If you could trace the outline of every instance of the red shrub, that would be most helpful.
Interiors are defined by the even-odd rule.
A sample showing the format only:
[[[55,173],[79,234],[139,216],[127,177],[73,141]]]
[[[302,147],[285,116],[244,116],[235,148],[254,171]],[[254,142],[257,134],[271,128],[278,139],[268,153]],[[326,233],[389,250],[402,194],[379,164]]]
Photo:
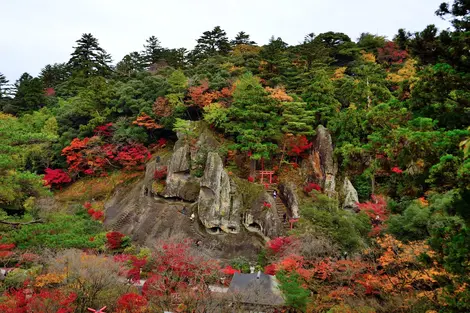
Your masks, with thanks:
[[[226,275],[230,275],[230,276],[235,274],[236,273],[240,273],[240,270],[237,270],[232,267],[229,265],[227,266],[221,270],[222,273]]]
[[[399,49],[398,45],[392,41],[388,41],[383,48],[378,48],[378,61],[382,63],[393,64],[399,64],[403,62],[408,56],[408,55],[407,51]]]
[[[317,184],[313,183],[309,183],[308,185],[304,187],[304,192],[308,194],[309,193],[313,190],[320,191],[321,191],[321,187]]]
[[[15,254],[11,251],[0,251],[0,259],[5,259],[13,256]]]
[[[271,265],[267,265],[264,270],[264,273],[270,275],[275,275],[276,273],[276,265],[274,264],[269,264]]]
[[[71,182],[71,177],[65,172],[61,169],[52,169],[48,168],[46,169],[45,170],[45,177],[44,175],[45,185],[48,186],[54,187],[61,186],[62,184],[66,184]]]
[[[13,243],[8,243],[10,244],[0,244],[0,251],[2,251],[11,250],[15,248],[17,246]]]
[[[397,174],[401,174],[403,173],[403,169],[402,171],[399,167],[394,167],[390,170],[393,172]]]
[[[249,182],[253,183],[254,181],[254,177],[250,176],[249,175],[248,180]]]
[[[287,142],[286,142],[288,150],[287,153],[290,156],[300,156],[304,154],[305,154],[305,152],[311,148],[313,144],[307,140],[308,139],[304,136],[296,136],[294,137],[292,136],[287,138]]]
[[[97,126],[94,130],[94,134],[97,136],[101,136],[108,137],[113,135],[114,130],[112,129],[113,123],[108,123],[103,125]]]
[[[387,210],[387,202],[383,196],[378,196],[372,195],[372,200],[365,203],[358,203],[358,208],[369,216],[373,226],[373,230],[368,234],[372,237],[375,237],[380,233],[384,226],[384,222],[388,219],[389,213]]]
[[[272,207],[271,204],[265,201],[264,200],[263,207],[264,209],[268,209]]]
[[[119,163],[125,169],[123,170],[128,170],[143,169],[145,164],[151,157],[150,153],[146,147],[140,144],[133,144],[135,145],[124,146],[119,152],[116,159]]]
[[[147,306],[147,300],[143,296],[133,293],[123,294],[118,300],[117,303],[117,312],[120,313],[140,313],[145,311]]]
[[[158,168],[155,170],[154,175],[154,180],[160,181],[165,179],[168,173],[167,171],[167,167],[165,165],[164,167]]]
[[[270,240],[267,244],[268,249],[272,252],[272,253],[277,254],[284,252],[288,247],[292,245],[294,241],[292,237],[277,237],[277,238]]]
[[[112,232],[108,232],[106,235],[107,241],[107,246],[112,250],[121,248],[122,240],[125,236],[125,235],[119,232],[113,231]]]
[[[157,142],[157,146],[161,148],[165,147],[167,143],[167,139],[163,138],[159,138]]]

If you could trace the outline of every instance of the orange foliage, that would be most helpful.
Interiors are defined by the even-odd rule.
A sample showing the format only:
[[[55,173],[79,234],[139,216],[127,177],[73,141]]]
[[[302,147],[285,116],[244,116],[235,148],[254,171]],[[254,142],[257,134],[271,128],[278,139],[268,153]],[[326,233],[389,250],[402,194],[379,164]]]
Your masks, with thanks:
[[[161,117],[166,117],[170,116],[173,112],[173,109],[169,103],[169,100],[164,97],[160,97],[158,98],[157,98],[153,105],[153,111],[156,116]]]
[[[146,114],[144,113],[143,113],[132,123],[135,125],[143,127],[150,130],[160,129],[164,127],[165,126],[156,123],[155,120]]]
[[[279,86],[274,88],[266,87],[265,86],[265,90],[270,94],[269,97],[270,97],[281,102],[292,102],[293,100],[294,99],[285,92],[285,88],[281,86]]]

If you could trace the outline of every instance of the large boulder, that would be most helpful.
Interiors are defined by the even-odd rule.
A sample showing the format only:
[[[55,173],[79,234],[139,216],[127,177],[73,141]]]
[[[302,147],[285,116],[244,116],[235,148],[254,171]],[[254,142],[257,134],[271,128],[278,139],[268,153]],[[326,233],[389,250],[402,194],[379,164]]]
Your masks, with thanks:
[[[343,185],[343,188],[342,193],[344,198],[343,205],[343,209],[357,210],[358,206],[359,199],[358,198],[358,194],[356,190],[349,179],[345,178]]]
[[[284,199],[284,200],[287,205],[287,207],[292,218],[298,218],[299,216],[299,204],[297,197],[297,193],[295,184],[291,182],[286,182],[288,183],[283,183],[279,185],[279,189],[281,198]]]
[[[198,200],[198,215],[201,222],[210,233],[218,233],[221,231],[228,233],[239,233],[241,227],[240,216],[240,212],[242,204],[241,198],[237,191],[236,184],[230,178],[223,167],[223,163],[219,155],[214,152],[209,152],[207,156],[207,162],[205,168],[204,175],[201,181],[201,187]]]
[[[199,179],[190,175],[191,164],[190,151],[190,147],[185,137],[180,137],[174,148],[174,152],[169,163],[165,189],[162,193],[162,196],[169,198],[178,198],[187,201],[196,201],[198,197],[200,188]]]
[[[313,170],[314,176],[314,180],[322,186],[325,193],[331,197],[336,197],[336,186],[335,181],[337,173],[337,165],[334,158],[334,149],[330,132],[323,126],[319,125],[316,130],[316,135],[313,141],[313,145],[312,152],[309,157],[309,163]]]
[[[281,222],[277,213],[275,201],[272,196],[265,192],[263,192],[254,202],[250,204],[249,208],[243,215],[243,224],[248,231],[257,234],[267,241],[271,238],[280,237]],[[263,207],[265,202],[271,204],[270,208]]]

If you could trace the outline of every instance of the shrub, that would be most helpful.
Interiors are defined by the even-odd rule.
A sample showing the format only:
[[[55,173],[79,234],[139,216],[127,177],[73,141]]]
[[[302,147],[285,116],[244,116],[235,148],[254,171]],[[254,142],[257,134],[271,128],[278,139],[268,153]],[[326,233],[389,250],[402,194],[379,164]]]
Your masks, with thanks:
[[[307,183],[309,184],[304,187],[304,192],[308,194],[309,194],[312,190],[321,191],[321,187],[317,184],[313,183]]]
[[[71,181],[71,177],[65,172],[61,169],[52,169],[48,168],[46,169],[45,170],[45,174],[44,178],[46,187],[47,186],[54,187],[60,187],[64,184],[70,183]]]

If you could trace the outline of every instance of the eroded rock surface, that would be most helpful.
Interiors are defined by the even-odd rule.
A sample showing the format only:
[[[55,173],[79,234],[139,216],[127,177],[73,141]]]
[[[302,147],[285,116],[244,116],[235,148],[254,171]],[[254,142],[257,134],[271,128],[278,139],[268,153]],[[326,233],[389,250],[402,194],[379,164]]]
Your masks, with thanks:
[[[285,202],[292,218],[298,218],[299,216],[299,205],[298,201],[296,188],[295,184],[291,182],[286,182],[288,183],[283,183],[279,185],[279,189],[281,198],[284,199]]]
[[[356,210],[358,208],[357,203],[359,202],[358,195],[358,194],[356,190],[349,179],[345,178],[343,185],[343,189],[342,192],[344,199],[343,204],[343,208],[346,209]]]
[[[316,130],[316,135],[313,141],[313,147],[311,155],[309,157],[309,161],[310,165],[313,169],[315,181],[320,184],[327,195],[331,197],[336,197],[336,185],[337,165],[334,158],[334,149],[330,132],[326,128],[321,125],[319,125]]]
[[[207,161],[205,168],[204,175],[201,181],[201,187],[198,200],[198,216],[203,225],[212,232],[222,231],[228,233],[239,233],[241,227],[240,214],[242,203],[240,195],[237,194],[236,185],[230,178],[224,169],[222,161],[219,155],[214,152],[208,152]]]

